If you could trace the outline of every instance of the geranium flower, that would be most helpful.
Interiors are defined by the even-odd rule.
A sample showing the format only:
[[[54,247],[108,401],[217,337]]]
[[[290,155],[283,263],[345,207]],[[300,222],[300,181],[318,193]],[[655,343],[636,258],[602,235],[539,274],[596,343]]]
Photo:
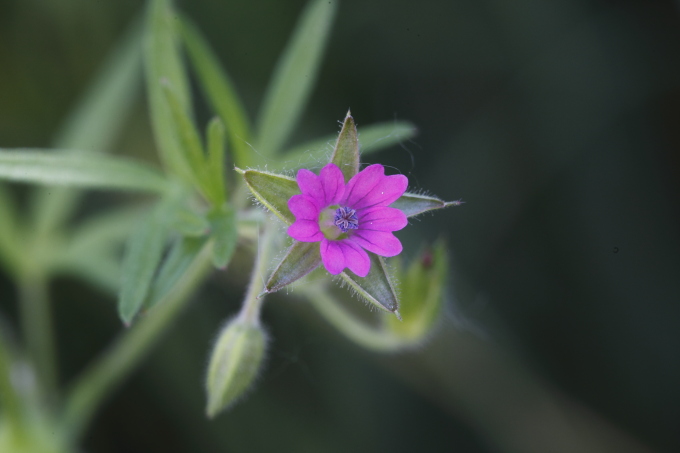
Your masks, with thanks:
[[[305,168],[297,172],[297,183],[302,194],[292,196],[287,203],[296,220],[286,231],[293,239],[303,242],[319,242],[322,261],[329,274],[338,275],[347,267],[359,277],[368,276],[371,264],[367,251],[385,257],[392,257],[402,252],[402,245],[392,232],[400,230],[407,225],[407,217],[401,210],[388,206],[404,194],[409,180],[403,175],[386,176],[382,164],[370,165],[350,179],[346,184],[340,168],[333,163],[329,163],[317,175]]]

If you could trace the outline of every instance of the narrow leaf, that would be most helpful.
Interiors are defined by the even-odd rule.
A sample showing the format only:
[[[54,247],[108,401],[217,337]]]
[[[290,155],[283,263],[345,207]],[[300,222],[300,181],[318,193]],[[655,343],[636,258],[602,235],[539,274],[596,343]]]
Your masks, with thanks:
[[[210,223],[204,215],[200,214],[186,208],[181,208],[175,212],[174,218],[172,222],[172,228],[184,236],[189,236],[193,237],[205,235],[210,229]]]
[[[190,181],[190,173],[186,168],[179,137],[178,137],[172,112],[163,91],[163,84],[170,84],[177,94],[180,105],[187,112],[190,108],[190,98],[186,76],[179,53],[174,23],[175,12],[173,11],[169,0],[152,0],[149,4],[147,19],[147,30],[145,56],[147,89],[151,114],[151,121],[156,142],[160,152],[160,156],[164,166],[174,173]]]
[[[288,252],[269,278],[265,286],[266,292],[270,293],[275,292],[303,277],[311,272],[321,264],[320,248],[318,243],[310,243],[294,241]]]
[[[225,164],[225,130],[222,122],[217,116],[210,121],[207,130],[208,160],[208,170],[215,197],[212,201],[216,205],[222,205],[226,200],[226,179]]]
[[[325,0],[310,0],[296,26],[295,31],[277,65],[265,96],[258,123],[258,151],[270,156],[278,152],[285,143],[300,117],[312,88],[314,87],[324,47],[331,28],[337,2]]]
[[[361,127],[359,131],[359,149],[362,156],[381,150],[416,136],[417,130],[413,124],[409,122],[396,121],[398,122],[380,123]],[[331,150],[331,144],[338,139],[334,134],[326,137],[299,145],[287,151],[282,158],[283,162],[289,166],[297,167],[312,163],[316,164],[326,158]]]
[[[155,279],[144,304],[144,309],[149,309],[156,305],[173,287],[173,286],[182,276],[192,263],[203,247],[206,241],[206,238],[194,238],[184,237],[176,240],[170,250],[159,271],[156,279]]]
[[[444,208],[451,206],[457,206],[463,203],[459,201],[447,202],[435,197],[410,193],[406,192],[398,199],[389,206],[402,210],[405,213],[407,217],[413,217],[428,211]]]
[[[206,97],[222,120],[224,124],[229,125],[227,132],[234,154],[235,163],[240,166],[247,166],[251,164],[250,151],[248,144],[251,140],[250,125],[243,104],[239,98],[231,80],[228,75],[221,67],[217,58],[200,32],[186,17],[180,17],[181,33],[188,55],[192,62],[202,88]]]
[[[175,130],[178,136],[182,158],[188,162],[190,169],[192,182],[203,192],[205,180],[205,154],[200,137],[193,122],[188,113],[181,104],[178,96],[169,84],[164,84],[162,88],[171,111]]]
[[[145,165],[128,159],[111,157],[104,155],[88,153],[49,151],[26,149],[16,149],[10,150],[0,149],[0,178],[11,180],[38,184],[71,186],[104,189],[137,190],[162,192],[166,190],[168,184],[161,174]]]
[[[140,78],[142,65],[142,24],[136,21],[124,35],[103,64],[93,82],[70,114],[62,127],[53,144],[55,148],[100,152],[108,151],[112,146],[135,103],[141,84]],[[67,219],[76,207],[78,198],[72,189],[60,188],[50,188],[37,191],[32,200],[31,207],[34,229],[36,237],[44,237],[48,231],[53,231]]]
[[[230,261],[236,246],[238,234],[236,219],[236,213],[231,205],[225,204],[222,206],[212,211],[209,216],[212,230],[212,237],[214,242],[212,253],[212,260],[215,267],[219,269],[224,269]]]
[[[338,138],[331,158],[331,162],[338,166],[343,173],[346,184],[359,170],[359,146],[357,130],[355,123],[349,111],[348,111]]]
[[[369,274],[363,278],[357,276],[349,271],[340,274],[344,281],[348,283],[358,294],[377,307],[381,309],[395,314],[400,317],[398,310],[399,306],[399,301],[393,284],[386,266],[384,258],[369,252],[369,256],[371,260],[371,268]]]
[[[254,170],[244,170],[236,169],[243,175],[247,185],[255,197],[267,208],[287,224],[291,224],[295,221],[295,217],[288,207],[288,200],[294,195],[300,194],[301,192],[295,179],[286,176]]]
[[[169,231],[168,222],[176,208],[173,202],[169,200],[162,200],[153,210],[150,215],[142,220],[128,242],[123,260],[121,283],[121,291],[118,304],[119,314],[125,324],[129,324],[141,308],[147,295],[157,268],[161,260],[164,245]]]

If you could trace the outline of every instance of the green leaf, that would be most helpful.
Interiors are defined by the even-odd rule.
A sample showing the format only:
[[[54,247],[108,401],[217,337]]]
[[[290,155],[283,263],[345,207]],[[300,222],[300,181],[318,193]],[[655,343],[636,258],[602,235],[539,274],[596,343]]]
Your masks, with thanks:
[[[312,88],[314,87],[324,47],[328,37],[338,2],[325,0],[313,0],[308,3],[297,24],[296,29],[278,63],[266,93],[259,117],[256,149],[267,157],[278,152],[285,143],[300,117]]]
[[[55,264],[53,264],[52,270],[55,274],[76,276],[100,288],[115,295],[120,289],[121,269],[120,259],[117,255],[98,248],[90,251],[87,255],[81,255],[65,257]]]
[[[152,126],[156,142],[159,148],[161,160],[166,168],[179,176],[191,181],[191,174],[186,167],[181,145],[176,129],[172,111],[166,99],[163,89],[163,84],[169,84],[177,95],[179,103],[184,111],[189,111],[191,102],[186,76],[179,52],[174,20],[175,14],[169,0],[152,0],[149,4],[147,23],[145,54],[147,93],[148,92]]]
[[[124,122],[130,118],[129,114],[136,103],[137,94],[141,86],[142,27],[140,21],[135,21],[105,61],[93,82],[61,128],[53,146],[62,149],[77,149],[85,151],[106,151],[111,148]],[[77,204],[77,198],[73,190],[50,188],[37,191],[32,201],[31,205],[35,236],[42,237],[62,224],[74,210]]]
[[[17,181],[48,185],[57,185],[104,189],[134,190],[162,192],[167,189],[167,183],[163,176],[156,171],[145,165],[128,159],[111,157],[99,154],[55,151],[46,152],[41,150],[23,149],[16,149],[10,150],[0,149],[0,178]]]
[[[237,169],[237,171],[243,175],[247,185],[255,197],[267,208],[287,224],[291,224],[295,221],[295,217],[289,209],[287,204],[289,199],[293,196],[301,193],[300,189],[295,179],[285,176],[272,173],[254,170],[245,170]]]
[[[363,278],[357,276],[350,271],[347,271],[340,274],[344,281],[362,297],[380,309],[393,313],[400,319],[399,308],[399,299],[396,293],[392,279],[386,266],[384,258],[368,252],[371,262],[371,267],[368,275]]]
[[[414,260],[400,279],[401,298],[400,311],[403,318],[403,322],[390,317],[386,321],[386,328],[395,335],[401,339],[416,343],[426,337],[440,316],[443,306],[444,290],[448,273],[448,259],[444,242],[440,240],[434,246],[423,251],[418,258]]]
[[[360,154],[363,156],[383,149],[416,136],[417,130],[412,123],[397,121],[398,122],[380,123],[361,127],[358,135]],[[305,143],[288,150],[282,157],[283,163],[296,167],[303,166],[310,163],[316,164],[325,159],[331,149],[331,143],[337,140],[337,136],[331,135],[324,138]]]
[[[311,272],[318,267],[321,263],[320,247],[318,242],[304,242],[294,241],[288,252],[269,278],[265,286],[266,293],[273,293],[303,277]]]
[[[224,269],[230,261],[236,246],[238,234],[236,219],[236,213],[231,205],[225,204],[218,208],[214,209],[209,215],[212,231],[211,235],[214,241],[212,253],[212,260],[215,267],[219,269]]]
[[[172,223],[172,228],[185,236],[189,236],[193,237],[206,235],[206,234],[210,229],[210,223],[205,215],[200,214],[186,208],[180,208],[175,213]]]
[[[191,180],[198,189],[205,194],[206,171],[205,154],[201,138],[193,122],[188,113],[181,104],[179,98],[170,85],[164,84],[162,89],[166,97],[166,101],[169,105],[172,115],[173,124],[178,137],[183,158],[189,164],[191,176]]]
[[[164,296],[168,294],[175,284],[181,278],[200,252],[206,242],[206,238],[199,238],[181,237],[176,240],[171,248],[169,253],[161,266],[157,277],[154,281],[144,305],[144,309],[149,309],[155,306]]]
[[[121,290],[118,305],[119,315],[125,324],[129,325],[142,306],[147,296],[154,276],[161,259],[163,250],[169,231],[168,221],[173,215],[177,207],[175,199],[165,199],[158,203],[149,215],[140,222],[127,244],[123,261],[121,284]]]
[[[331,157],[331,162],[338,166],[342,172],[346,183],[359,172],[359,146],[357,130],[355,123],[349,111],[348,111]]]
[[[389,206],[395,208],[402,210],[405,213],[407,217],[413,217],[428,211],[444,208],[451,206],[458,206],[463,203],[460,201],[447,202],[435,197],[410,193],[406,192],[398,199]]]
[[[186,17],[180,17],[181,33],[188,55],[192,62],[202,88],[206,97],[222,120],[224,124],[229,126],[227,131],[231,145],[234,151],[234,158],[236,165],[247,166],[252,163],[251,152],[248,144],[251,140],[250,125],[243,105],[228,75],[221,67],[217,58],[200,32]]]
[[[215,198],[213,204],[219,206],[223,204],[226,200],[226,182],[225,161],[225,130],[222,121],[217,117],[212,119],[207,128],[208,160],[208,168]]]
[[[23,240],[21,227],[19,223],[19,213],[16,208],[10,195],[4,186],[0,184],[0,262],[4,264],[7,270],[16,275],[20,270],[22,259],[22,246]]]

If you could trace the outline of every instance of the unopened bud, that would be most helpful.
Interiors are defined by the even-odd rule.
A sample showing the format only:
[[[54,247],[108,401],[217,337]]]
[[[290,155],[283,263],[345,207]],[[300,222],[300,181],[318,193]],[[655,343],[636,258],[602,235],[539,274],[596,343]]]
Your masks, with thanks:
[[[260,325],[250,324],[237,318],[227,322],[219,334],[211,355],[207,377],[207,416],[212,418],[235,403],[252,385],[262,364],[266,345],[266,333]]]
[[[400,272],[401,290],[401,298],[400,309],[403,319],[403,323],[392,317],[387,318],[387,327],[392,333],[406,342],[416,344],[424,339],[432,329],[439,317],[443,307],[444,291],[448,270],[448,262],[446,248],[443,241],[439,241],[431,248],[427,248],[418,259],[414,259],[406,271]]]

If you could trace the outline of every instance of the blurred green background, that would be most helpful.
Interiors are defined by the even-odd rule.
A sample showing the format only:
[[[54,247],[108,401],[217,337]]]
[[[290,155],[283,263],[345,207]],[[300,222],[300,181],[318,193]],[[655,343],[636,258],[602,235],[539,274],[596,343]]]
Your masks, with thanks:
[[[467,204],[418,219],[400,234],[408,258],[439,235],[446,237],[452,257],[447,316],[433,340],[418,351],[385,356],[365,351],[341,336],[292,293],[269,298],[263,316],[271,337],[267,366],[251,396],[214,422],[205,420],[203,379],[209,348],[222,321],[237,310],[243,294],[244,269],[213,274],[182,319],[132,378],[105,404],[85,440],[84,451],[105,453],[255,451],[599,452],[680,451],[680,153],[680,10],[676,2],[555,0],[360,1],[342,0],[316,90],[291,144],[335,132],[349,106],[359,126],[392,119],[412,120],[421,130],[417,139],[370,157],[408,176],[412,186],[449,200],[462,198]],[[137,0],[0,0],[0,147],[46,147],[115,42],[144,7]],[[277,58],[305,1],[177,1],[203,30],[237,85],[251,115],[256,111]],[[112,295],[67,277],[53,283],[62,379],[66,383],[121,329]],[[155,161],[141,78],[138,102],[119,139],[118,152]],[[92,192],[84,199],[81,214],[109,205],[132,201],[130,196]],[[0,274],[0,308],[11,322],[16,314],[14,289]],[[212,114],[198,96],[197,115],[203,125]],[[12,186],[19,200],[26,199],[26,186]]]

